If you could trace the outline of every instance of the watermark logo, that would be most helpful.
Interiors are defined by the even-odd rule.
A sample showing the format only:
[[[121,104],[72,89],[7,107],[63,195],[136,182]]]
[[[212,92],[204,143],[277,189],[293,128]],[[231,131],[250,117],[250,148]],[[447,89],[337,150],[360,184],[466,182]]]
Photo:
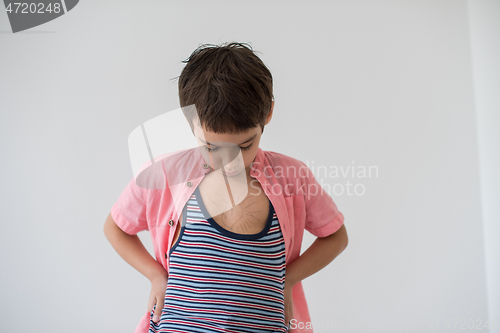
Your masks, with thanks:
[[[307,166],[318,180],[319,184],[325,192],[326,191],[330,196],[340,196],[344,195],[351,196],[363,196],[366,192],[366,186],[365,182],[373,178],[379,178],[379,168],[375,165],[359,165],[352,161],[352,165],[343,166],[331,165],[315,165],[313,160],[311,164],[307,160],[306,163]],[[332,186],[328,181],[324,182],[325,179],[331,179],[336,183]]]
[[[195,105],[193,104],[160,115],[142,124],[130,133],[128,141],[130,159],[135,180],[138,187],[151,190],[163,190],[168,188],[174,199],[173,204],[177,213],[186,205],[176,195],[193,186],[198,187],[208,200],[204,200],[208,211],[211,216],[216,216],[235,208],[248,196],[250,186],[248,180],[241,147],[235,143],[206,140],[206,130],[202,128]]]
[[[38,26],[55,19],[65,14],[75,7],[80,0],[68,0],[52,1],[48,0],[32,1],[14,1],[4,0],[4,3],[11,27],[13,33],[25,30]]]

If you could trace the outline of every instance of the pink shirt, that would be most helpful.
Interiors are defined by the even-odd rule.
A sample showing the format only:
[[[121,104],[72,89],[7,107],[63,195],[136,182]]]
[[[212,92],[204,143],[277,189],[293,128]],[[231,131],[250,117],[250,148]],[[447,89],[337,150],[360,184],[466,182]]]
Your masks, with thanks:
[[[344,217],[328,193],[323,190],[306,164],[294,158],[271,151],[263,151],[260,147],[250,170],[250,175],[258,180],[275,209],[285,242],[286,266],[294,261],[300,254],[304,229],[317,237],[326,237],[337,231],[344,224]],[[161,189],[143,186],[146,181],[142,177],[132,178],[111,209],[112,218],[124,232],[133,235],[147,229],[151,235],[156,259],[168,273],[169,261],[169,249],[171,248],[181,210],[205,175],[210,170],[198,149],[191,149],[154,164],[162,177],[161,183],[172,182],[168,185],[160,185]],[[292,292],[294,319],[291,332],[298,333],[313,333],[312,329],[299,328],[312,326],[306,300],[301,281],[294,285]],[[150,320],[150,313],[146,311],[134,333],[148,333]]]

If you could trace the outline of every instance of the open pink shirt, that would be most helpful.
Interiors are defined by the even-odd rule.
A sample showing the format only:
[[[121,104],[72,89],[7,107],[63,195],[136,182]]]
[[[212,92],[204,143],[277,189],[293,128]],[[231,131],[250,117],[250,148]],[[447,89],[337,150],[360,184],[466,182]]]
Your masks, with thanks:
[[[250,170],[250,175],[258,180],[275,209],[284,238],[287,266],[300,255],[304,229],[317,237],[326,237],[336,232],[344,224],[344,217],[328,193],[323,190],[306,164],[294,158],[271,151],[264,151],[258,147],[258,152]],[[151,235],[156,259],[168,273],[169,263],[169,254],[181,210],[175,208],[184,206],[206,173],[210,171],[202,155],[194,149],[185,152],[156,165],[161,165],[164,181],[174,179],[176,175],[167,177],[168,172],[183,175],[176,178],[180,181],[174,185],[170,184],[161,189],[148,189],[138,186],[139,179],[132,178],[111,209],[112,218],[123,231],[131,235],[147,229]],[[308,326],[312,326],[306,300],[301,281],[294,285],[292,292],[295,327],[292,321],[292,333],[312,333],[313,329],[304,329]],[[146,311],[134,333],[148,333],[150,320],[150,313]]]

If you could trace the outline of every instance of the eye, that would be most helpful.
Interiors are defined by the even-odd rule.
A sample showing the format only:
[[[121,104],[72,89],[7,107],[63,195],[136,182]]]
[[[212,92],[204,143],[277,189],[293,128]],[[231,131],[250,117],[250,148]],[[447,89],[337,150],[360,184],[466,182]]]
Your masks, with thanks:
[[[204,146],[206,150],[208,150],[210,152],[219,150],[218,146],[217,148],[209,148],[206,146]],[[245,147],[240,147],[242,151],[243,150],[250,150],[248,149],[252,148],[253,142],[251,144]]]
[[[253,143],[248,146],[246,147],[240,147],[241,149],[245,151],[250,149],[251,148]]]
[[[207,151],[211,152],[216,151],[219,149],[217,148],[210,148],[206,146],[203,147],[205,147]]]
[[[207,151],[212,152],[216,151],[220,148],[209,148],[208,146],[204,146]],[[246,147],[240,147],[241,149],[245,151],[249,150],[252,146],[253,143],[248,146]]]

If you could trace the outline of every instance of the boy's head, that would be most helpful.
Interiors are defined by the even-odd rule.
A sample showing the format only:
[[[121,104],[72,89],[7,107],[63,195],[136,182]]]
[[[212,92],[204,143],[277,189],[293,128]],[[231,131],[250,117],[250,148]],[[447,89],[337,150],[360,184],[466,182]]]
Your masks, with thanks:
[[[264,126],[270,122],[274,105],[272,78],[270,71],[255,54],[251,47],[244,43],[233,43],[218,45],[206,44],[202,45],[195,50],[185,62],[187,64],[181,73],[178,83],[180,104],[198,142],[200,146],[204,146],[209,149],[220,147],[227,143],[241,150],[247,172],[257,153],[261,135],[264,130]],[[241,170],[242,165],[235,160],[231,163],[225,164],[224,169],[230,175],[231,171]]]
[[[186,65],[182,71],[178,81],[180,107],[184,107],[195,104],[199,121],[208,130],[215,133],[239,133],[260,125],[262,133],[263,132],[267,116],[271,112],[273,101],[273,80],[270,72],[248,44],[232,42],[233,43],[219,45],[205,44],[198,47],[187,59],[183,61]]]

